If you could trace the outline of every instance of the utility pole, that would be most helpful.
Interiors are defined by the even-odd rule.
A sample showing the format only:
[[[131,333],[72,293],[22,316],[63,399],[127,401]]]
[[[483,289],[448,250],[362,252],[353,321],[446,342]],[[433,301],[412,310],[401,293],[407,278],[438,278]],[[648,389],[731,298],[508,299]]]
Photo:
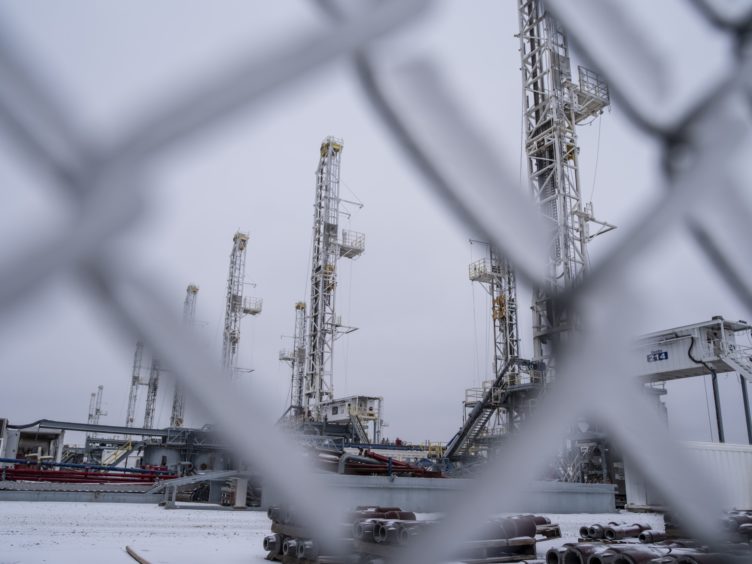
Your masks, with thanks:
[[[330,136],[324,139],[320,147],[320,159],[316,174],[316,191],[314,208],[313,240],[311,274],[311,294],[307,336],[306,363],[303,388],[303,412],[305,417],[318,421],[322,420],[321,405],[333,399],[333,359],[334,343],[338,335],[355,330],[342,326],[336,314],[335,302],[337,279],[337,263],[340,258],[354,258],[360,256],[364,250],[365,235],[344,229],[340,240],[339,235],[340,204],[344,202],[339,195],[341,153],[343,148],[342,140]]]
[[[183,388],[177,377],[175,381],[170,423],[170,427],[182,427],[184,421],[185,401]],[[194,323],[197,298],[199,288],[194,284],[188,284],[186,291],[186,296],[184,301],[182,321],[184,326],[188,328],[192,328]]]
[[[262,309],[262,300],[258,298],[244,297],[246,253],[249,234],[238,231],[233,237],[233,246],[231,250],[227,287],[226,305],[223,338],[223,368],[230,378],[234,379],[237,366],[238,345],[240,338],[241,319],[247,315],[258,315]]]

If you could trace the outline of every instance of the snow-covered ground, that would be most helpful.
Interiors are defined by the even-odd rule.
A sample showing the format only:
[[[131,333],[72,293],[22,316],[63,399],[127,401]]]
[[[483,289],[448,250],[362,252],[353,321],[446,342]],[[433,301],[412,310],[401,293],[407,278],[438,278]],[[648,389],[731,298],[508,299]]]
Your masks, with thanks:
[[[270,523],[265,512],[192,508],[168,510],[153,504],[12,502],[4,501],[0,503],[0,564],[31,563],[121,563],[136,564],[124,550],[129,545],[146,559],[155,564],[222,562],[244,564],[265,562],[261,539],[269,533]]]
[[[135,563],[124,551],[127,544],[153,564],[211,563],[215,562],[252,564],[265,562],[261,539],[270,532],[270,522],[264,512],[207,509],[191,504],[182,504],[185,508],[170,510],[149,504],[11,502],[0,502],[0,564],[31,563],[79,564],[88,563]],[[663,516],[652,514],[622,514],[593,515],[549,515],[553,523],[560,523],[563,538],[538,543],[538,554],[541,559],[550,547],[576,541],[580,525],[616,521],[647,523],[663,531]]]

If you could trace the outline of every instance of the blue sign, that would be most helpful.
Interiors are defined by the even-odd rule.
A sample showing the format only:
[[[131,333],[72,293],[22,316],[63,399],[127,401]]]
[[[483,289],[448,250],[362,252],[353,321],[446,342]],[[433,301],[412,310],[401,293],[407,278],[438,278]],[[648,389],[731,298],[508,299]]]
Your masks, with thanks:
[[[659,350],[655,350],[647,355],[647,361],[650,362],[662,361],[668,359],[668,351]]]

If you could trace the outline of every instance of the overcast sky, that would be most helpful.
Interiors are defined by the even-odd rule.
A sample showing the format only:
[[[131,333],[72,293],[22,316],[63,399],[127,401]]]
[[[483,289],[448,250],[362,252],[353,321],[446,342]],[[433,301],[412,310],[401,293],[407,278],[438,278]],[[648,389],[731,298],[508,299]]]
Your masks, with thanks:
[[[278,93],[273,98],[169,153],[152,171],[147,215],[110,250],[159,283],[179,313],[188,283],[198,284],[197,327],[212,354],[219,355],[229,252],[236,229],[250,232],[246,277],[257,285],[247,291],[264,299],[263,314],[243,320],[239,366],[255,370],[243,376],[243,389],[264,399],[270,413],[281,414],[287,403],[290,373],[276,358],[293,329],[294,302],[305,299],[319,142],[329,134],[344,139],[341,196],[366,204],[348,223],[352,229],[366,233],[366,253],[355,262],[340,262],[338,308],[344,323],[360,328],[337,343],[335,395],[383,395],[388,437],[448,441],[461,423],[464,390],[492,376],[487,296],[467,280],[467,264],[483,252],[468,242],[471,235],[434,196],[369,108],[344,59]],[[264,53],[303,31],[327,25],[310,2],[191,2],[168,0],[117,3],[75,0],[62,3],[1,0],[0,9],[4,23],[70,115],[93,139],[105,142],[156,101],[199,79],[239,53]],[[58,276],[40,293],[8,313],[0,325],[0,416],[21,424],[41,418],[85,421],[91,391],[104,384],[105,423],[124,424],[134,343],[104,315],[72,277]],[[429,17],[381,46],[380,64],[387,68],[417,56],[435,60],[470,117],[496,152],[516,169],[521,166],[520,82],[516,1],[437,1]],[[580,129],[582,191],[587,200],[592,196],[597,216],[621,227],[591,244],[593,260],[604,254],[656,199],[659,155],[651,140],[632,127],[617,104],[598,121]],[[718,314],[734,319],[750,317],[681,232],[666,235],[648,249],[634,278],[652,307],[640,330],[648,332],[704,320]],[[72,211],[29,161],[18,154],[0,131],[0,258],[31,241],[52,235]],[[634,13],[657,38],[672,64],[672,79],[690,91],[720,67],[728,46],[696,18],[688,3],[635,1]],[[710,440],[705,382],[700,378],[669,385],[670,427],[680,439]],[[720,376],[729,442],[745,441],[737,377],[733,374]],[[531,354],[529,294],[520,293],[523,353]],[[172,383],[165,375],[156,412],[159,425],[168,424]],[[189,406],[188,425],[205,423]],[[656,29],[656,21],[672,21],[672,26]],[[137,421],[143,418],[143,388]]]

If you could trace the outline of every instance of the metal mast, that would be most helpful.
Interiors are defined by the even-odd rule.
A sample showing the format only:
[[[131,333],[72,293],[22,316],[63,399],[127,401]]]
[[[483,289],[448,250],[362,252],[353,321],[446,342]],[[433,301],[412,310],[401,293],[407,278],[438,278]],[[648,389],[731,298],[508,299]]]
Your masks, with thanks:
[[[153,427],[159,380],[160,369],[158,361],[156,359],[152,359],[150,373],[147,388],[147,395],[145,407],[144,428],[149,429]]]
[[[471,281],[479,283],[488,293],[491,299],[491,314],[493,331],[494,351],[494,376],[498,376],[507,362],[514,361],[519,358],[519,342],[517,312],[517,295],[515,274],[508,262],[502,259],[490,245],[488,251],[489,256],[474,262],[469,266],[469,277]],[[516,373],[519,369],[515,366],[511,366],[508,374]]]
[[[292,373],[291,380],[291,390],[289,411],[293,417],[301,416],[303,408],[303,390],[305,374],[306,348],[305,334],[306,322],[306,304],[298,301],[295,305],[295,324],[292,349],[280,351],[279,359],[286,362],[290,365]]]
[[[578,282],[588,267],[587,246],[588,239],[615,227],[593,219],[591,205],[583,206],[578,169],[578,151],[576,125],[598,116],[609,103],[608,88],[604,81],[592,71],[579,66],[579,85],[573,84],[566,36],[559,24],[545,9],[541,0],[519,0],[520,48],[522,62],[525,144],[529,181],[533,194],[550,226],[552,235],[548,268],[548,280],[545,285],[534,289],[533,308],[534,361],[543,361],[547,363],[547,377],[552,376],[551,355],[552,346],[574,328],[575,322],[565,311],[560,311],[552,301],[561,290]],[[591,236],[588,232],[588,221],[600,225],[599,232]]]
[[[142,384],[141,379],[141,372],[144,346],[142,342],[138,341],[135,349],[129,398],[127,410],[126,427],[132,427],[134,423],[136,406],[139,387]]]
[[[90,400],[88,418],[87,422],[90,424],[99,425],[100,415],[107,415],[102,409],[103,385],[98,385],[96,393],[91,393]],[[96,435],[93,433],[87,433],[87,438]]]
[[[305,416],[318,421],[322,419],[320,404],[333,399],[333,352],[334,342],[338,334],[354,330],[343,328],[335,314],[336,267],[339,257],[354,258],[362,254],[364,247],[364,234],[343,230],[341,241],[338,232],[341,200],[339,196],[340,160],[343,147],[342,140],[330,136],[324,139],[320,148],[320,159],[316,174],[316,190],[314,213],[310,310],[308,322],[308,336],[307,357],[303,391]]]
[[[222,357],[224,369],[230,377],[234,378],[237,365],[238,344],[240,337],[240,321],[246,315],[256,315],[260,313],[262,308],[262,300],[257,298],[244,297],[246,250],[249,234],[238,231],[233,237],[233,247],[231,252],[227,286],[226,306],[223,339],[223,352]]]
[[[608,88],[604,81],[591,71],[579,66],[579,86],[572,83],[567,39],[559,24],[546,12],[540,0],[519,0],[520,43],[522,60],[525,142],[529,180],[536,201],[549,225],[552,235],[546,284],[533,291],[533,363],[519,359],[519,342],[517,330],[516,284],[513,270],[490,249],[490,257],[470,265],[470,279],[484,284],[491,295],[495,353],[495,381],[467,398],[464,405],[469,411],[461,428],[447,445],[446,456],[451,459],[462,458],[485,439],[493,439],[486,429],[493,415],[503,409],[506,413],[504,433],[510,431],[524,418],[541,387],[553,374],[552,347],[574,324],[567,314],[558,310],[551,301],[563,289],[578,281],[587,267],[587,241],[615,227],[593,217],[591,203],[583,206],[580,190],[576,125],[595,117],[609,104]],[[599,225],[598,231],[591,235],[588,231],[590,222]]]
[[[171,414],[170,427],[182,427],[184,419],[185,402],[183,389],[179,381],[175,379],[173,400]],[[182,321],[185,327],[192,327],[194,322],[197,297],[199,287],[193,284],[188,284],[186,291],[186,296],[184,302]]]
[[[90,401],[88,415],[87,424],[93,424],[95,415],[96,393],[91,393],[90,397]]]
[[[103,389],[103,385],[99,385],[97,389],[95,405],[94,414],[92,423],[98,426],[101,415],[107,415],[102,409]]]

